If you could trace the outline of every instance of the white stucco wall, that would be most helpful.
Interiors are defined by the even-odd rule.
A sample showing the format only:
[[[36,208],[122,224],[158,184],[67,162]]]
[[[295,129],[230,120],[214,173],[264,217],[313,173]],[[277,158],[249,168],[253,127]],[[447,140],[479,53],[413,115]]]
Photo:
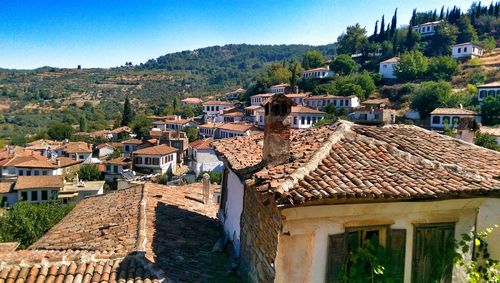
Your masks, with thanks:
[[[227,200],[224,213],[225,214],[224,221],[224,230],[229,239],[233,242],[234,248],[239,255],[240,247],[240,222],[241,214],[243,210],[243,201],[244,189],[242,181],[238,177],[235,173],[228,169],[227,184]]]
[[[195,154],[195,162],[193,162],[195,174],[198,175],[202,172],[207,171],[223,172],[223,162],[218,159],[213,149],[208,150],[194,150]]]
[[[379,73],[381,74],[382,78],[391,79],[395,79],[398,77],[394,74],[394,70],[397,64],[397,62],[390,62],[388,63],[380,63],[379,68]]]
[[[325,282],[326,278],[328,257],[328,236],[345,232],[345,227],[388,225],[392,228],[406,230],[405,273],[404,282],[411,282],[411,277],[414,224],[455,222],[455,237],[460,240],[461,234],[470,232],[474,227],[477,211],[479,211],[477,225],[480,230],[484,226],[490,227],[494,222],[498,222],[500,213],[500,199],[478,199],[451,200],[427,202],[406,202],[394,203],[315,206],[285,209],[283,213],[285,219],[283,223],[283,232],[280,236],[277,259],[275,263],[277,272],[276,282],[294,282],[293,280],[300,278],[302,282]],[[498,244],[500,233],[498,229],[488,240],[491,254],[493,258],[500,259],[500,249]],[[453,274],[453,282],[462,282],[463,274],[455,267]],[[300,257],[301,264],[297,264],[297,257],[290,257],[290,250],[295,250]],[[299,237],[300,241],[293,237]]]

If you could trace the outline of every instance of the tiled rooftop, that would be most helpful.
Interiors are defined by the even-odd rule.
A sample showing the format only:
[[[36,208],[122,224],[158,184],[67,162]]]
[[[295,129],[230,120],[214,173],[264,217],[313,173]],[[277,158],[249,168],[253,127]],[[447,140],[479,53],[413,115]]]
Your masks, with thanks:
[[[325,112],[314,109],[304,106],[293,106],[291,110],[291,113],[304,114],[325,114]]]
[[[254,178],[257,190],[270,193],[277,192],[281,197],[277,199],[277,204],[296,205],[308,201],[327,199],[345,200],[353,198],[358,200],[432,198],[465,194],[484,194],[500,190],[500,181],[495,179],[500,175],[500,153],[479,147],[414,126],[394,125],[382,127],[361,126],[342,121],[333,125],[292,131],[290,162],[270,168],[260,164],[261,160],[263,141],[262,137],[253,136],[222,140],[213,142],[216,149],[228,162],[234,172],[245,178]]]
[[[164,144],[160,145],[145,148],[137,150],[132,153],[135,155],[164,155],[176,152],[178,150],[177,149]]]
[[[211,149],[211,143],[214,139],[210,137],[211,138],[200,139],[192,142],[188,145],[194,149],[201,150]]]
[[[54,176],[18,176],[14,189],[16,190],[20,190],[38,188],[62,188],[64,184],[64,178],[60,175]]]
[[[477,113],[473,111],[465,109],[459,108],[437,108],[434,110],[429,114],[434,115],[477,115]]]

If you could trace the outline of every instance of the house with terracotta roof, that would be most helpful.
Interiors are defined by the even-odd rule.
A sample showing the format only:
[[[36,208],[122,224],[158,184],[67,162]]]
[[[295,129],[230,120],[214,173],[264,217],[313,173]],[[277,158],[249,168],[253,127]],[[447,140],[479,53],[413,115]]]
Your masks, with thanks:
[[[334,105],[336,109],[343,109],[349,112],[354,108],[359,107],[360,103],[359,98],[353,95],[351,96],[335,96],[326,94],[326,95],[309,96],[304,99],[304,105],[314,109],[323,110],[330,105]]]
[[[350,120],[360,124],[373,124],[375,125],[396,123],[395,122],[396,113],[394,109],[389,108],[390,102],[386,97],[381,99],[368,99],[362,102],[360,107],[354,110],[347,116]]]
[[[445,128],[445,125],[447,125],[451,128],[456,128],[460,122],[461,119],[466,118],[471,118],[475,119],[477,123],[481,122],[480,116],[475,112],[470,110],[459,108],[437,108],[430,113],[430,126],[432,129],[441,130]]]
[[[180,131],[185,127],[192,126],[196,126],[196,125],[192,120],[188,119],[182,119],[179,117],[175,118],[177,119],[168,119],[152,122],[153,128],[153,129],[157,129],[161,131],[169,131],[167,130],[176,131]]]
[[[310,96],[310,93],[291,93],[285,95],[290,98],[298,105],[304,105],[305,101],[306,98]]]
[[[97,157],[100,158],[104,158],[114,153],[115,149],[116,148],[112,145],[108,143],[105,143],[97,145],[95,151],[96,149]],[[121,150],[121,145],[120,148]]]
[[[433,35],[436,31],[439,25],[442,21],[440,20],[441,21],[436,21],[423,23],[412,27],[413,31],[418,33],[423,37],[425,37]]]
[[[497,223],[500,212],[500,153],[414,126],[403,125],[369,126],[340,121],[334,124],[292,131],[287,119],[291,109],[279,111],[287,102],[275,101],[267,105],[265,134],[214,141],[213,145],[225,165],[219,216],[226,234],[239,258],[239,268],[246,281],[253,282],[343,282],[342,272],[351,265],[349,253],[369,242],[388,253],[390,260],[386,263],[384,273],[396,282],[432,282],[435,278],[430,270],[437,269],[445,282],[461,282],[462,270],[453,265],[453,257],[436,257],[435,254],[453,254],[452,240],[461,240],[461,234],[476,230],[481,231]],[[487,238],[490,256],[494,259],[500,259],[500,231],[496,230]]]
[[[498,82],[486,83],[488,84],[482,84],[477,86],[478,94],[478,101],[481,102],[487,97],[500,97],[500,81],[496,81]]]
[[[108,160],[103,162],[104,166],[105,166],[104,177],[106,181],[113,182],[120,178],[121,178],[122,174],[125,170],[130,170],[132,167],[132,160],[128,158],[122,156],[114,159]]]
[[[221,114],[223,111],[225,109],[234,107],[235,106],[231,103],[226,101],[212,100],[203,103],[203,111],[205,115],[205,121],[213,120],[213,118]]]
[[[89,163],[92,156],[92,152],[93,152],[91,144],[84,142],[78,141],[76,142],[66,142],[60,146],[54,149],[57,152],[57,156],[65,157],[69,157],[76,160],[82,160],[86,163]]]
[[[181,100],[180,103],[181,106],[190,106],[194,107],[202,104],[203,102],[200,98],[196,98],[192,97],[190,98],[186,98]]]
[[[322,67],[310,69],[303,72],[302,77],[304,79],[321,79],[325,78],[332,77],[334,76],[334,72],[330,70],[329,65],[327,65]]]
[[[223,163],[218,158],[213,147],[212,148],[211,143],[214,139],[211,137],[190,142],[189,147],[189,160],[188,164],[190,168],[195,174],[197,176],[203,172],[223,172]]]
[[[225,95],[226,100],[238,100],[242,94],[243,95],[246,91],[246,90],[242,88],[238,88],[238,89],[228,92]]]
[[[400,59],[399,57],[393,57],[391,58],[383,61],[379,63],[379,73],[382,77],[384,79],[397,79],[397,77],[395,73],[395,69]]]
[[[163,174],[169,172],[175,172],[177,165],[177,149],[164,144],[160,145],[139,149],[133,152],[132,153],[133,169],[144,173]]]
[[[324,118],[325,112],[324,112],[304,106],[293,106],[290,113],[291,119],[291,127],[294,129],[303,129],[308,128],[314,125],[318,121],[322,120]]]
[[[33,203],[37,203],[49,201],[57,199],[57,195],[60,190],[64,187],[64,180],[63,176],[59,175],[53,176],[19,176],[16,181],[14,188],[18,195],[16,199],[21,200],[28,201]]]
[[[274,95],[273,93],[265,93],[261,94],[257,94],[250,97],[251,106],[259,106],[268,99]]]
[[[158,131],[153,128],[150,132],[150,136],[158,141],[158,144],[165,144],[169,146],[177,149],[177,164],[181,164],[188,151],[189,138],[188,138],[186,133],[182,131]]]
[[[215,137],[218,126],[222,124],[220,123],[215,123],[209,122],[205,124],[199,126],[200,136],[205,137]]]
[[[0,282],[145,282],[155,283],[166,282],[226,282],[234,276],[228,275],[229,261],[224,252],[213,249],[220,237],[219,223],[216,216],[220,191],[220,187],[198,183],[182,186],[166,186],[147,183],[126,189],[114,191],[106,194],[88,197],[79,202],[70,213],[27,249],[15,251],[16,243],[0,244]]]
[[[126,157],[130,157],[132,152],[136,151],[139,148],[137,147],[143,143],[141,140],[137,139],[133,138],[135,139],[130,139],[122,142],[123,147],[122,152],[123,150],[123,156]]]
[[[484,52],[484,48],[478,45],[471,42],[464,42],[466,43],[461,43],[453,45],[452,48],[452,57],[459,60],[482,57],[482,56]]]
[[[245,114],[238,108],[231,108],[223,111],[223,112],[219,117],[221,118],[215,120],[216,122],[231,123],[240,122],[244,120]]]
[[[244,108],[245,112],[246,119],[251,122],[256,122],[257,120],[257,114],[256,112],[260,109],[264,109],[259,105],[252,105]]]
[[[273,94],[283,93],[286,94],[291,93],[292,91],[290,84],[286,83],[281,83],[276,85],[270,86],[268,91]]]
[[[122,126],[114,129],[110,131],[111,140],[114,141],[116,141],[126,139],[132,137],[130,136],[135,136],[133,135],[133,131],[130,127],[126,126]]]
[[[239,136],[246,136],[250,135],[252,129],[254,128],[252,124],[244,123],[230,123],[228,124],[222,124],[218,126],[215,132],[215,137],[216,139],[225,138],[229,138]]]

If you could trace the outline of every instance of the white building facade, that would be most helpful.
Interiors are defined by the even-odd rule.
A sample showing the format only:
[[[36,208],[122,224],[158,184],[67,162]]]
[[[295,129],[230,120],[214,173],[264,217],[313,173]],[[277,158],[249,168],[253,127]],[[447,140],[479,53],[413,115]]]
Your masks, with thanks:
[[[482,56],[484,51],[485,50],[481,47],[472,43],[468,42],[467,43],[463,43],[454,45],[452,47],[452,57],[456,59],[477,58]]]
[[[395,73],[395,69],[399,61],[399,57],[394,57],[387,60],[380,62],[379,67],[379,72],[384,79],[397,79],[397,77]]]

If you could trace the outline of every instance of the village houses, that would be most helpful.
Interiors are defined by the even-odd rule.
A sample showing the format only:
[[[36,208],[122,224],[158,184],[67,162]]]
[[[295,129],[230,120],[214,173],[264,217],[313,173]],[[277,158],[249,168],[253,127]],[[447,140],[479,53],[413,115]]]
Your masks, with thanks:
[[[325,65],[327,66],[312,69],[306,70],[303,73],[302,78],[305,79],[311,79],[309,78],[316,79],[320,79],[332,77],[334,76],[334,72],[329,69],[329,65]]]
[[[389,99],[385,98],[381,99],[368,99],[360,103],[362,105],[347,116],[352,121],[362,124],[386,124],[395,123],[396,113],[394,109],[389,109]]]
[[[486,84],[482,84],[477,86],[478,94],[478,101],[482,102],[487,97],[500,97],[500,81],[496,81],[498,82],[494,82]]]
[[[447,126],[451,128],[455,128],[459,125],[460,121],[464,118],[470,118],[475,119],[477,123],[481,123],[481,118],[476,112],[469,110],[458,108],[437,108],[430,113],[430,128],[437,130],[443,130]]]
[[[475,228],[481,231],[496,224],[500,210],[499,192],[500,183],[495,176],[500,176],[500,153],[479,147],[414,126],[400,125],[389,125],[382,127],[355,125],[344,120],[331,125],[293,131],[288,120],[292,103],[283,97],[274,97],[265,104],[265,134],[214,141],[215,148],[225,165],[219,214],[227,237],[239,259],[239,267],[244,279],[250,282],[343,282],[342,275],[347,263],[349,254],[368,241],[375,242],[389,253],[389,262],[384,273],[398,282],[430,282],[433,275],[432,270],[437,268],[445,282],[463,282],[463,276],[459,268],[453,266],[453,258],[446,256],[452,247],[449,243]],[[491,257],[500,259],[500,246],[493,244],[500,240],[500,234],[497,230],[488,239]]]
[[[181,100],[180,103],[181,106],[188,106],[195,107],[200,105],[204,102],[199,98],[191,97],[190,98],[186,98]]]
[[[399,57],[394,57],[383,61],[379,63],[379,73],[382,77],[384,79],[389,79],[394,80],[392,79],[397,79],[397,75],[395,72],[395,68],[397,65],[399,61]]]
[[[453,45],[452,48],[452,57],[456,59],[464,59],[477,58],[482,56],[484,51],[484,49],[478,45],[470,42],[465,42],[467,43],[462,43]]]
[[[312,126],[317,122],[324,118],[325,112],[324,112],[304,106],[293,106],[290,113],[291,121],[291,127],[294,129],[303,129],[308,128]]]
[[[291,90],[290,84],[286,83],[279,83],[281,84],[274,85],[269,88],[269,92],[273,94],[283,93],[286,94],[291,93],[292,89]]]
[[[215,117],[222,113],[224,109],[231,108],[235,107],[232,103],[228,102],[215,100],[211,100],[203,103],[203,111],[205,115],[205,121],[212,121],[214,117]]]
[[[428,22],[417,25],[412,27],[413,31],[419,33],[423,37],[425,37],[433,35],[441,22],[442,21],[434,21],[432,22]]]
[[[326,94],[328,95],[323,95],[311,96],[304,98],[304,104],[311,108],[323,110],[330,105],[334,105],[336,109],[345,109],[348,113],[354,108],[359,107],[359,98],[353,95],[351,96],[335,96]]]
[[[203,172],[223,172],[223,163],[218,158],[213,147],[212,148],[211,143],[214,139],[210,137],[194,141],[189,144],[189,155],[188,155],[190,159],[189,164],[190,169],[194,172],[196,176]]]
[[[231,91],[225,94],[226,101],[227,100],[236,100],[240,99],[240,98],[246,91],[246,90],[242,88],[238,88],[238,89]]]
[[[168,172],[175,172],[177,165],[177,149],[164,144],[136,150],[137,151],[132,152],[133,169],[140,172],[148,174],[164,174]]]

